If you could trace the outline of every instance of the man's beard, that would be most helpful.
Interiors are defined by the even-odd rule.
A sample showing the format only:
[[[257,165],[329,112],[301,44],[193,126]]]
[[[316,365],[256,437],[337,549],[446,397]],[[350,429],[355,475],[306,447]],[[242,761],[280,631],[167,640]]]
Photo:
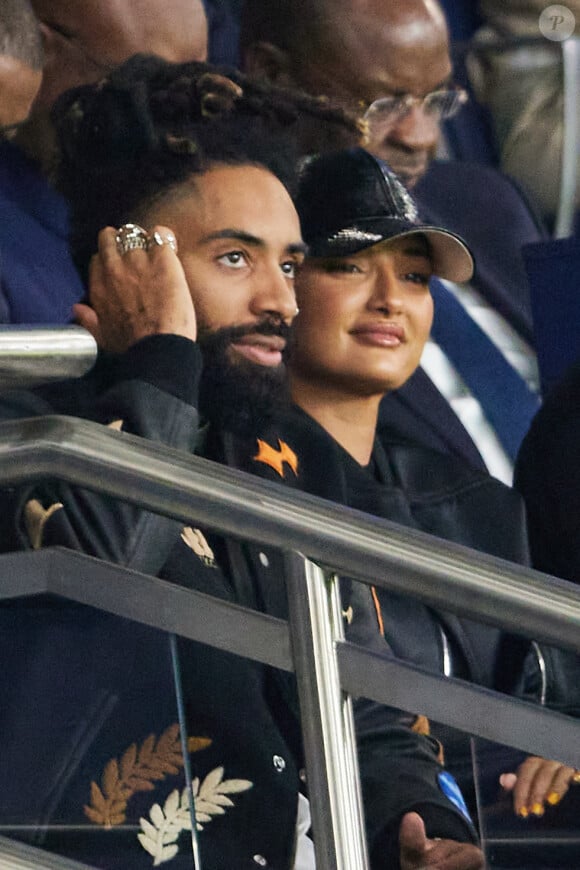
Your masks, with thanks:
[[[241,436],[258,435],[265,424],[290,402],[285,365],[273,366],[260,365],[242,357],[234,356],[231,345],[248,335],[280,336],[287,341],[290,327],[280,321],[268,319],[256,324],[223,328],[212,332],[201,330],[198,339],[203,358],[203,370],[200,387],[199,408],[201,415],[214,426]]]

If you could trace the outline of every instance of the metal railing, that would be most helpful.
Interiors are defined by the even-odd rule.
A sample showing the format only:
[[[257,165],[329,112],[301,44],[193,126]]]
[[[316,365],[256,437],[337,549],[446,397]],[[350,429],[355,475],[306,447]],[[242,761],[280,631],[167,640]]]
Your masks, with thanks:
[[[289,601],[289,623],[76,553],[58,549],[1,556],[0,598],[48,592],[297,673],[318,870],[366,870],[368,866],[349,695],[354,694],[407,710],[419,710],[443,724],[580,767],[580,724],[565,716],[458,680],[444,678],[344,641],[336,571],[402,593],[431,605],[580,652],[580,591],[576,586],[391,523],[368,516],[131,435],[77,419],[49,417],[0,425],[0,485],[15,485],[55,477],[179,520],[195,521],[219,532],[284,550]],[[117,595],[121,578],[125,595]]]
[[[96,342],[87,330],[78,326],[50,326],[0,325],[0,385],[3,389],[26,387],[43,382],[58,380],[79,376],[89,370],[94,363],[97,351]]]

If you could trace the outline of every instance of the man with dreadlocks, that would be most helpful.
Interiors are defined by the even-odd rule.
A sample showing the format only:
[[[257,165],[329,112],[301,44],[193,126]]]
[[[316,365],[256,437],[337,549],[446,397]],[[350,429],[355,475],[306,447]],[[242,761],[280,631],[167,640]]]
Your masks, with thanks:
[[[172,66],[156,59],[137,57],[96,87],[82,88],[64,98],[56,114],[63,144],[62,183],[72,204],[75,257],[89,284],[88,302],[77,306],[77,318],[96,336],[101,352],[95,368],[80,380],[1,397],[0,416],[5,419],[54,413],[75,415],[191,453],[198,444],[198,408],[209,422],[202,447],[206,455],[229,463],[236,444],[259,426],[265,431],[283,385],[282,355],[296,307],[292,279],[304,252],[297,215],[289,195],[294,159],[282,141],[303,136],[302,119],[326,116],[345,132],[359,133],[318,101],[229,77],[198,64]],[[191,867],[190,822],[173,687],[170,649],[166,635],[78,605],[39,599],[0,608],[0,656],[9,679],[0,713],[0,820],[12,824],[14,834],[93,866],[129,870],[165,864],[173,870]],[[296,690],[290,677],[197,643],[182,641],[179,650],[200,847],[204,870],[262,867],[309,870],[315,867],[308,806],[299,772],[303,763]],[[187,527],[58,481],[48,481],[2,493],[4,550],[62,545],[283,617],[286,593],[273,556],[198,528],[194,515]],[[373,868],[399,865],[398,825],[406,811],[429,802],[438,825],[436,835],[471,843],[475,834],[459,810],[435,784],[440,768],[436,743],[413,730],[414,717],[362,701],[356,705],[359,751]],[[368,635],[382,649],[374,611],[358,606],[349,630]],[[416,853],[401,860],[403,870],[422,867],[426,856]],[[481,866],[455,862],[454,870]]]

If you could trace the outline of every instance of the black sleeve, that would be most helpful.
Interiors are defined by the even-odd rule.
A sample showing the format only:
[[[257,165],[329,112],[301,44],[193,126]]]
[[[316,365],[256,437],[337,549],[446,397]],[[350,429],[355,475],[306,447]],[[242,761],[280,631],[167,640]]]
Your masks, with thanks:
[[[355,717],[360,771],[368,841],[373,870],[390,870],[399,866],[398,830],[403,814],[412,811],[418,812],[424,820],[428,836],[450,839],[470,843],[478,842],[473,824],[449,796],[449,775],[439,761],[440,745],[431,737],[416,732],[411,728],[416,717],[373,702],[360,700],[355,703]]]
[[[580,584],[580,361],[567,371],[561,384],[548,396],[542,409],[538,412],[520,449],[515,468],[515,488],[523,495],[526,507],[532,561],[535,568]]]
[[[58,413],[74,415],[184,451],[194,452],[199,418],[196,408],[201,359],[198,347],[188,339],[171,335],[157,335],[142,340],[108,365],[106,378],[93,373],[88,378],[68,382],[35,393],[7,395],[0,400],[0,416],[2,420]],[[12,528],[3,534],[5,548],[34,548],[51,545],[65,546],[142,571],[155,574],[160,569],[175,539],[179,527],[175,522],[79,487],[55,480],[48,480],[5,493],[8,503],[2,513]]]

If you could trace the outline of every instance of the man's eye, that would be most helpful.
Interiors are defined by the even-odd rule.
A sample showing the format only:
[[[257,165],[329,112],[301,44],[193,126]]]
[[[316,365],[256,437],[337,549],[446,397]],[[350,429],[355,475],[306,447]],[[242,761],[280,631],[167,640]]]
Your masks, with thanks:
[[[245,255],[240,251],[232,251],[218,257],[218,262],[231,268],[239,269],[248,264]]]
[[[295,276],[297,266],[297,262],[293,261],[288,261],[281,264],[281,268],[284,275],[293,279]]]

